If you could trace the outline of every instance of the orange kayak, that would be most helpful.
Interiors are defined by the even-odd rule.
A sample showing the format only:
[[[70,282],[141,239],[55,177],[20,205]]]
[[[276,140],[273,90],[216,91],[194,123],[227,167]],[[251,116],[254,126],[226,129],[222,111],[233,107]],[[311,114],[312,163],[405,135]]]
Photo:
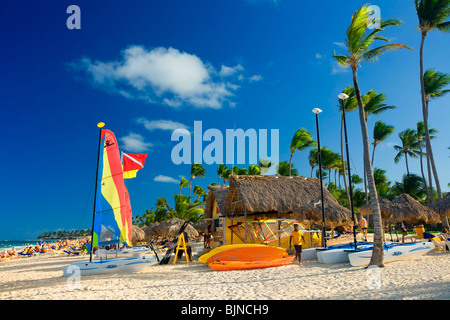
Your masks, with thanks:
[[[237,270],[254,269],[261,268],[274,267],[286,265],[292,262],[296,255],[289,256],[271,260],[251,261],[215,261],[207,264],[208,266],[216,270],[224,271],[233,270]]]
[[[263,246],[259,247],[241,247],[233,249],[220,252],[208,258],[207,263],[211,263],[215,261],[265,261],[283,258],[288,256],[287,252],[282,248],[274,247]]]

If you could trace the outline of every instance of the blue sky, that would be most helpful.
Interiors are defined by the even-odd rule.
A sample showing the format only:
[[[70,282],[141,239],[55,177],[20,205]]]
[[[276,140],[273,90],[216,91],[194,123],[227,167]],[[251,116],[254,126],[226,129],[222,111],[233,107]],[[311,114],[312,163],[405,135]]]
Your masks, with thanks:
[[[226,129],[280,129],[280,161],[289,160],[289,142],[297,129],[303,126],[315,135],[315,119],[311,109],[320,107],[321,144],[339,153],[340,119],[337,106],[337,95],[352,81],[350,72],[337,66],[332,58],[333,52],[344,53],[342,45],[351,16],[364,2],[355,0],[342,2],[326,1],[320,3],[293,0],[161,1],[52,1],[38,2],[3,0],[0,5],[3,49],[0,53],[0,97],[2,113],[0,131],[3,154],[0,161],[3,171],[0,192],[2,201],[0,239],[32,238],[42,231],[90,228],[91,220],[98,130],[96,124],[101,121],[117,135],[123,151],[133,153],[148,152],[147,164],[135,179],[127,180],[134,216],[153,207],[157,197],[165,196],[171,202],[179,184],[171,182],[189,174],[189,165],[174,165],[170,156],[175,143],[170,140],[173,126],[192,129],[195,121],[202,121],[203,129],[216,128],[225,133]],[[413,1],[377,1],[383,18],[397,17],[405,23],[383,32],[394,43],[403,43],[414,49],[387,53],[375,64],[364,63],[358,72],[360,88],[364,93],[371,89],[387,94],[386,103],[398,108],[368,119],[370,135],[374,124],[379,119],[395,127],[396,132],[377,148],[374,165],[386,170],[391,181],[399,181],[406,170],[404,161],[394,164],[395,151],[392,146],[400,143],[398,133],[407,128],[413,128],[421,118],[419,76],[419,54],[420,36]],[[450,99],[450,95],[430,103],[430,126],[441,131],[432,143],[442,189],[447,192],[450,176],[448,143],[450,134],[448,123]],[[433,67],[442,72],[450,72],[450,36],[434,31],[426,38],[425,68]],[[362,176],[362,143],[358,113],[354,112],[347,115],[352,171]],[[77,4],[81,10],[81,30],[69,30],[66,25],[68,5]],[[301,175],[309,176],[310,170],[305,152],[295,154],[293,162]],[[206,177],[194,180],[203,187],[217,180],[216,165],[208,165]],[[419,161],[410,160],[410,171],[420,174]]]

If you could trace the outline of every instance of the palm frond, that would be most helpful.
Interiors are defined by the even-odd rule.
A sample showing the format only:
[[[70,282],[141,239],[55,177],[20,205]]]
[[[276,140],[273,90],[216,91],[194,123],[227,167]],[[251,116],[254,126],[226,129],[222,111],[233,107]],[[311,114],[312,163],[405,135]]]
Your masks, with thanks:
[[[405,45],[401,44],[388,44],[373,49],[366,52],[362,55],[362,59],[368,62],[372,62],[377,61],[379,56],[391,50],[397,50],[402,48],[411,49],[413,49]]]

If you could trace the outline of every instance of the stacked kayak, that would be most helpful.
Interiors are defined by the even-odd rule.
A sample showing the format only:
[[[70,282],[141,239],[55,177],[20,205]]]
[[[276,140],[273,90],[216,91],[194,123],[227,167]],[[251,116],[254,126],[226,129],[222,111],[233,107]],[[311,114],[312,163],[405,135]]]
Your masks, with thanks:
[[[208,266],[216,270],[226,271],[231,270],[240,270],[262,268],[281,266],[291,263],[295,256],[289,256],[286,251],[282,248],[264,246],[264,245],[233,245],[216,248],[221,249],[214,252],[212,251],[205,255],[199,258],[199,261],[208,264]]]
[[[413,243],[409,244],[395,243],[385,244],[383,251],[384,259],[384,263],[387,263],[397,261],[413,259],[418,257],[436,248],[433,242],[421,242],[419,243]],[[358,252],[349,253],[348,258],[352,266],[367,266],[370,262],[373,250],[372,251],[373,247],[369,248],[358,248]]]

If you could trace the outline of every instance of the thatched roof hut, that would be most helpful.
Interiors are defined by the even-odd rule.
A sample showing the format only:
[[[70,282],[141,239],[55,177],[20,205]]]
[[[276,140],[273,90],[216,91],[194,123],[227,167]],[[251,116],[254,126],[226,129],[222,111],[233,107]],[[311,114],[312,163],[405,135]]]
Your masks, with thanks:
[[[138,242],[145,241],[146,241],[146,235],[144,231],[142,229],[135,225],[133,225],[132,228],[132,243],[135,244]]]
[[[381,213],[381,217],[383,221],[386,221],[392,218],[394,206],[390,200],[384,197],[380,196],[378,199]],[[369,203],[359,208],[360,212],[363,216],[366,215],[372,215],[372,209]]]
[[[197,222],[193,223],[193,227],[200,233],[204,233],[208,225],[212,223],[206,220],[203,219]]]
[[[229,189],[229,185],[214,186],[208,185],[207,187],[209,190],[206,200],[204,214],[204,218],[212,218],[214,207],[215,202],[218,207],[221,214],[225,215],[226,208],[225,203],[226,203],[226,199]]]
[[[450,194],[449,192],[446,196],[428,205],[428,207],[435,211],[437,213],[443,218],[446,216],[450,216]]]
[[[142,230],[146,233],[147,237],[159,236],[160,235],[156,232],[157,228],[157,226],[161,223],[157,222],[155,222],[147,226],[143,227]]]
[[[404,221],[408,221],[414,223],[427,223],[440,222],[441,220],[439,215],[431,209],[423,205],[409,195],[407,194],[401,194],[395,198],[392,202],[394,206],[391,222],[398,223]]]
[[[162,236],[177,236],[179,232],[180,229],[185,221],[181,219],[177,218],[173,218],[162,222],[157,226],[155,227],[154,231],[158,234]],[[189,223],[186,228],[185,231],[187,233],[188,237],[196,237],[199,235],[197,231],[192,225],[193,224]]]
[[[293,218],[299,220],[303,220],[322,221],[321,202],[321,191],[319,179],[300,177],[246,176],[231,175],[229,178],[230,187],[225,202],[227,216],[250,216],[254,219],[277,218]],[[346,208],[341,206],[324,185],[323,191],[324,195],[326,223],[337,225],[351,223],[351,212]]]

